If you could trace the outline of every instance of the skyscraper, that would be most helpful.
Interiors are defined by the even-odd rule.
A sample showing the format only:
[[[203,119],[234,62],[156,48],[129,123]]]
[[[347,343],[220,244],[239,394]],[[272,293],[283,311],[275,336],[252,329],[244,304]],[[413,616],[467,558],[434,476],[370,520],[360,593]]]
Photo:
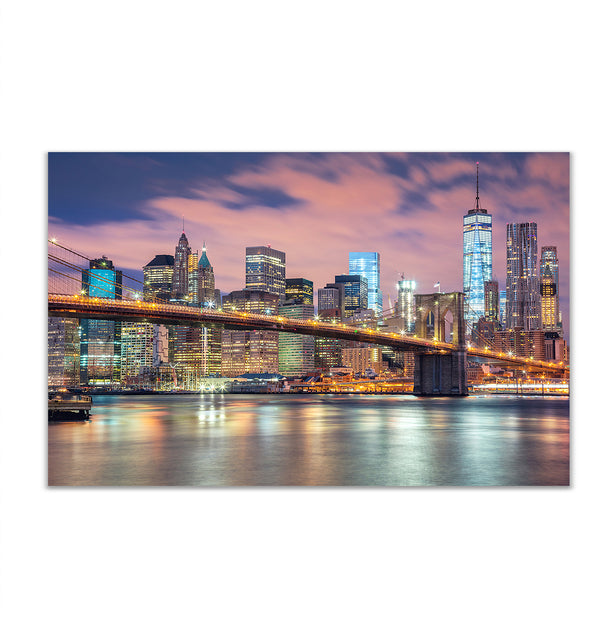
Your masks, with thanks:
[[[255,330],[250,331],[222,330],[222,375],[227,376],[235,376],[247,373],[278,373],[278,332]],[[251,313],[263,313],[269,315],[277,315],[278,310],[279,296],[265,291],[244,289],[246,290],[234,291],[223,297],[223,311],[241,311]]]
[[[318,288],[318,312],[340,309],[340,288],[334,284],[328,284],[323,288]]]
[[[207,255],[206,245],[204,242],[198,265],[198,293],[199,305],[203,307],[214,308],[220,307],[221,303],[220,290],[215,288],[215,280],[214,271]]]
[[[340,291],[340,305],[342,318],[348,318],[358,311],[363,309],[367,309],[368,301],[368,283],[366,278],[360,275],[335,275],[335,284]]]
[[[303,304],[313,306],[314,293],[313,290],[313,282],[303,278],[286,278],[285,299],[286,301],[293,300],[299,300]]]
[[[81,319],[80,357],[80,380],[82,385],[106,385],[119,383],[121,377],[120,373],[121,351],[121,322],[103,320]],[[90,297],[118,299],[122,298],[122,272],[115,269],[111,260],[104,257],[89,262],[89,269],[82,271],[82,282],[83,292]]]
[[[314,369],[315,338],[312,336],[281,332],[279,336],[278,353],[279,371],[282,375],[292,377],[303,376]],[[291,298],[279,304],[279,315],[289,318],[305,320],[314,318],[314,306],[305,303],[302,298]]]
[[[367,308],[373,309],[376,315],[381,314],[383,305],[382,300],[382,294],[380,284],[380,255],[376,252],[349,252],[349,275],[361,275],[367,279],[368,289],[368,301]]]
[[[173,275],[172,298],[180,300],[185,299],[189,293],[189,267],[188,262],[191,251],[185,232],[182,232],[175,250]]]
[[[171,298],[173,283],[174,259],[172,255],[161,254],[156,256],[147,264],[143,267],[144,283],[144,300],[148,301],[155,300],[167,301]]]
[[[539,279],[537,273],[537,224],[533,222],[513,223],[507,224],[507,264],[506,297],[507,307],[506,330],[520,329],[528,331],[538,330],[541,326],[541,309]]]
[[[276,294],[283,300],[285,296],[285,288],[286,258],[285,253],[271,248],[270,246],[246,247],[246,289],[263,291]]]
[[[541,250],[540,269],[541,289],[541,301],[542,329],[549,331],[557,331],[560,329],[559,320],[559,267],[557,253],[557,248],[554,246],[543,246]]]
[[[397,307],[400,320],[400,329],[410,333],[414,332],[416,318],[416,314],[414,294],[416,287],[416,281],[412,280],[406,280],[403,274],[401,280],[397,282],[398,298],[398,303]]]
[[[221,329],[214,327],[208,327],[170,326],[171,340],[171,358],[176,366],[179,376],[179,382],[190,388],[197,388],[198,383],[203,377],[220,373],[221,369]],[[207,255],[205,242],[200,257],[197,252],[188,251],[188,292],[186,296],[187,303],[192,305],[213,308],[220,306],[220,293],[215,288],[214,272]]]
[[[476,206],[463,216],[463,288],[465,296],[465,318],[468,329],[484,315],[485,309],[484,284],[492,278],[492,216],[484,209],[480,208],[479,201],[478,176],[478,169],[479,163],[477,163],[477,177]]]
[[[486,320],[499,321],[499,296],[498,281],[486,281],[484,285],[485,301],[485,312],[484,316]]]

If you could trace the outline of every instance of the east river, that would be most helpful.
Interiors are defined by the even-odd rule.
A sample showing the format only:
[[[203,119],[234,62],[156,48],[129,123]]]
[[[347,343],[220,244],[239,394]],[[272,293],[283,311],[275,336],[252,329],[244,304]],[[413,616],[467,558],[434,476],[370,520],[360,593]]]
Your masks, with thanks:
[[[569,401],[567,397],[472,396],[465,398],[417,398],[410,395],[293,395],[171,394],[165,395],[94,396],[91,422],[53,422],[48,425],[48,485],[120,486],[438,486],[569,485]]]

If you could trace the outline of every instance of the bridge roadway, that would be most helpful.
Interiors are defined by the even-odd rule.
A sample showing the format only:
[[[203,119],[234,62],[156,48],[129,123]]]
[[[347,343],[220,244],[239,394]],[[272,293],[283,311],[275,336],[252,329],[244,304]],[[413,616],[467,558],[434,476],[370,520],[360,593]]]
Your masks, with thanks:
[[[154,303],[137,300],[119,300],[73,295],[48,294],[48,315],[53,317],[141,322],[170,325],[204,326],[208,324],[219,325],[229,330],[268,330],[369,343],[419,353],[448,354],[458,349],[457,345],[377,329],[363,328],[346,324],[336,324],[316,320],[304,320],[243,312],[235,312],[164,303]],[[567,368],[561,363],[551,363],[473,347],[468,347],[466,356],[503,365],[519,366],[531,370],[562,374]]]

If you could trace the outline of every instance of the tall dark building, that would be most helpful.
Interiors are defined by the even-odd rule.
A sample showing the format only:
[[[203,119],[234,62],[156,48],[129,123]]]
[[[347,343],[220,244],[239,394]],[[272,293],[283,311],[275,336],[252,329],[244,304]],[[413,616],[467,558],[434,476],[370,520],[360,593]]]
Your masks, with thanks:
[[[187,299],[189,292],[189,258],[191,254],[191,249],[187,238],[184,231],[182,232],[178,244],[175,249],[173,277],[172,296],[173,299]]]
[[[341,304],[340,301],[340,288],[334,284],[330,283],[323,288],[318,288],[318,312],[324,311],[337,310],[339,314]]]
[[[537,270],[537,224],[533,222],[507,224],[507,268],[506,291],[507,314],[506,318],[508,330],[521,329],[527,331],[533,331],[541,328],[541,304],[539,280]]]
[[[541,250],[541,261],[540,259],[541,300],[542,328],[547,331],[556,331],[560,330],[559,306],[559,267],[557,253],[557,248],[554,246],[544,246]]]
[[[82,385],[104,385],[119,384],[121,376],[121,323],[107,320],[101,320],[81,319],[80,357],[80,381]],[[114,268],[112,261],[104,257],[90,261],[88,269],[82,272],[82,287],[85,294],[90,297],[117,299],[122,298],[122,272]]]
[[[485,303],[485,319],[499,321],[499,296],[498,281],[486,281],[484,285]]]
[[[340,301],[342,318],[348,318],[358,311],[368,308],[368,283],[366,278],[360,275],[335,275],[335,284],[340,291]]]
[[[152,300],[169,301],[172,293],[174,264],[174,259],[172,255],[161,254],[156,256],[147,264],[143,267],[144,281],[144,300],[150,301]]]
[[[313,282],[303,278],[286,278],[285,299],[286,301],[293,300],[299,300],[302,304],[309,305],[313,305],[313,299],[314,295],[313,290]]]

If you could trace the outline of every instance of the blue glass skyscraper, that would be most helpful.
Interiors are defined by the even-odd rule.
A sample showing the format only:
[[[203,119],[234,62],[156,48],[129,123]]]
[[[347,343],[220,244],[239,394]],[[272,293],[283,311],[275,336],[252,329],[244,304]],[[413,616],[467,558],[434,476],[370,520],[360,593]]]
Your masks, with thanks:
[[[467,323],[467,332],[485,313],[485,300],[484,283],[492,279],[492,216],[479,206],[478,179],[478,162],[477,165],[477,180],[476,207],[463,216],[463,289],[465,296],[465,319]]]
[[[349,275],[360,275],[366,278],[368,283],[368,308],[374,310],[376,315],[381,314],[383,305],[382,300],[382,294],[380,284],[380,255],[376,252],[349,252]]]

